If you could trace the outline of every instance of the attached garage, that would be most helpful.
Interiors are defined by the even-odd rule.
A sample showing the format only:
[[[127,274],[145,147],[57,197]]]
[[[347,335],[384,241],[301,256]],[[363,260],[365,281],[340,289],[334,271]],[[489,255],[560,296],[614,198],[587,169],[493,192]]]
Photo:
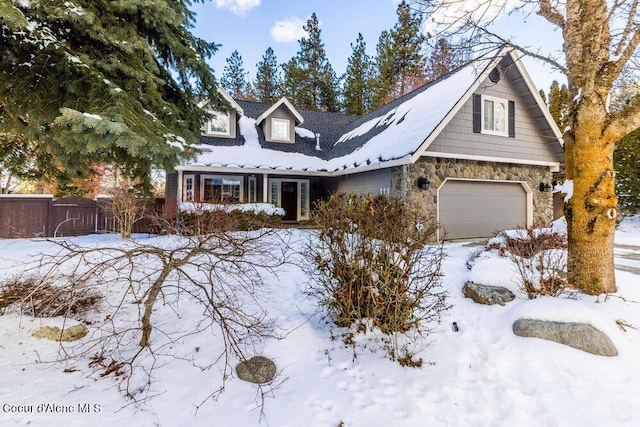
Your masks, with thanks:
[[[438,191],[438,219],[442,231],[440,237],[448,239],[479,238],[489,237],[501,230],[531,225],[531,210],[532,198],[529,190],[521,182],[489,181],[447,179]]]

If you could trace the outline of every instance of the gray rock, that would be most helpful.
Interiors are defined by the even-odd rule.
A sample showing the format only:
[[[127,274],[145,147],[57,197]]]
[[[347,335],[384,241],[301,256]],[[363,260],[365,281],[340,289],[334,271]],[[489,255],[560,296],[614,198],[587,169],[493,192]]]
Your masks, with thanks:
[[[78,324],[62,330],[57,327],[43,326],[33,332],[32,336],[39,338],[45,338],[54,341],[58,341],[69,342],[78,340],[87,335],[88,329],[82,324]]]
[[[465,297],[471,298],[474,302],[481,304],[490,305],[496,304],[505,305],[505,303],[513,300],[516,296],[509,290],[502,287],[483,285],[471,282],[467,282],[463,288],[462,291]]]
[[[513,326],[513,331],[515,335],[523,337],[534,337],[552,341],[594,354],[604,356],[617,356],[617,350],[610,338],[605,334],[591,325],[582,323],[546,321],[531,319],[518,319]]]
[[[246,381],[260,384],[270,382],[274,377],[276,373],[276,366],[274,362],[267,358],[262,356],[256,356],[246,361],[239,363],[236,368],[236,371],[239,378]]]

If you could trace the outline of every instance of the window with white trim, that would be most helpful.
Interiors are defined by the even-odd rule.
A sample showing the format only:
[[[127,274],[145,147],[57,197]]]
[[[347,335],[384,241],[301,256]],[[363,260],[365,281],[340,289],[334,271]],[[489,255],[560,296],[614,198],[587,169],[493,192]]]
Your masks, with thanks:
[[[490,97],[482,95],[482,111],[481,115],[482,119],[482,133],[506,136],[508,136],[508,101],[504,99]]]
[[[203,202],[224,203],[237,203],[242,201],[243,193],[242,177],[236,176],[216,176],[206,175],[201,177],[201,199]]]
[[[209,113],[213,115],[209,120],[206,125],[206,134],[209,135],[227,136],[231,136],[230,119],[230,113],[215,111]]]
[[[285,119],[273,118],[271,120],[271,139],[281,141],[290,141],[290,121]]]
[[[248,202],[251,203],[256,203],[257,199],[257,180],[255,176],[250,176],[248,179]]]
[[[194,193],[195,190],[194,185],[195,175],[183,175],[183,190],[182,201],[187,202],[193,202],[195,194]]]

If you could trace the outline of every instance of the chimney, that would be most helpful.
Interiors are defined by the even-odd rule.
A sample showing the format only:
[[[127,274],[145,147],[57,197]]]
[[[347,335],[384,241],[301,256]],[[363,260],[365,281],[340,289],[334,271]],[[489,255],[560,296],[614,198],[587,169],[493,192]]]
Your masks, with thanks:
[[[320,144],[320,133],[315,132],[316,141],[316,145],[315,150],[318,151],[322,151]]]

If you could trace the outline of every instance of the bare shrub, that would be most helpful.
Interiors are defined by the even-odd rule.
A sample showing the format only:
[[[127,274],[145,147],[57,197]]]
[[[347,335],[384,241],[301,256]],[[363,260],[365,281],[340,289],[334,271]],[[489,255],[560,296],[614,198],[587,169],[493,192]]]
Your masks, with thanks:
[[[355,326],[358,331],[378,330],[384,334],[405,333],[411,330],[427,332],[429,322],[436,321],[448,307],[445,301],[446,293],[439,289],[442,274],[441,267],[443,256],[442,244],[431,244],[434,238],[436,227],[422,216],[419,210],[399,199],[336,193],[329,200],[317,204],[313,219],[319,229],[318,242],[310,242],[307,253],[311,262],[308,271],[312,279],[308,288],[308,293],[318,299],[337,326],[347,328]],[[406,351],[391,346],[390,357],[399,360],[406,358]]]
[[[103,377],[113,373],[121,380],[121,391],[136,401],[147,398],[156,367],[179,357],[180,339],[209,330],[222,341],[222,352],[214,357],[210,366],[200,366],[204,371],[215,365],[221,368],[221,382],[209,397],[216,397],[224,388],[226,381],[233,376],[233,364],[235,360],[245,361],[256,354],[255,345],[264,338],[277,336],[274,324],[263,307],[264,288],[263,274],[272,273],[287,260],[274,229],[264,229],[248,232],[231,232],[214,217],[196,217],[187,234],[153,238],[108,241],[87,248],[70,241],[52,240],[59,249],[59,253],[43,256],[38,269],[49,276],[64,276],[71,282],[84,282],[107,289],[111,295],[105,302],[107,313],[100,321],[94,323],[92,337],[64,350],[64,357],[90,359],[90,366]],[[180,301],[184,298],[197,302],[202,309],[202,319],[195,324],[183,325],[180,321]],[[176,314],[173,320],[156,314],[161,306]],[[210,230],[201,234],[197,230]],[[174,232],[168,223],[166,228]]]
[[[111,197],[106,205],[106,211],[117,219],[119,225],[120,233],[123,238],[130,238],[136,222],[141,220],[150,213],[147,210],[147,205],[142,193],[134,187],[129,185],[124,185],[121,187],[114,188],[108,192]]]
[[[15,277],[0,284],[0,314],[4,314],[9,311],[14,311],[36,317],[56,317],[60,316],[78,318],[92,309],[101,301],[102,297],[98,292],[90,289],[82,283],[68,283],[61,285],[56,285],[50,281],[29,277],[25,278]]]
[[[531,299],[541,295],[558,296],[567,286],[566,276],[567,262],[566,250],[567,246],[567,235],[559,231],[547,228],[529,228],[516,230],[502,231],[490,240],[482,250],[474,252],[467,261],[467,267],[471,269],[476,260],[485,252],[494,251],[500,256],[509,258],[516,265],[517,277],[517,283],[521,290]]]

